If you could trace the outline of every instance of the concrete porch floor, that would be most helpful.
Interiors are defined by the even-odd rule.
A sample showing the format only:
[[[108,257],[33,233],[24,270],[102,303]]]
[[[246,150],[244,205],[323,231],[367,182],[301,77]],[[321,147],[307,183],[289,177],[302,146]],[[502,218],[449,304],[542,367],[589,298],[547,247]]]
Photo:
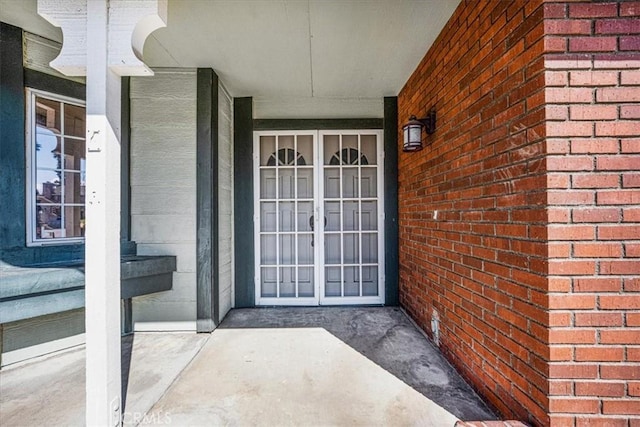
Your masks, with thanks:
[[[366,308],[269,308],[232,310],[218,329],[211,334],[173,333],[141,333],[123,338],[123,387],[125,391],[124,422],[128,425],[170,424],[179,426],[218,425],[368,425],[392,425],[453,426],[457,420],[495,420],[494,415],[399,308]],[[61,425],[84,425],[84,349],[78,349],[5,369],[0,372],[0,424],[4,426]]]

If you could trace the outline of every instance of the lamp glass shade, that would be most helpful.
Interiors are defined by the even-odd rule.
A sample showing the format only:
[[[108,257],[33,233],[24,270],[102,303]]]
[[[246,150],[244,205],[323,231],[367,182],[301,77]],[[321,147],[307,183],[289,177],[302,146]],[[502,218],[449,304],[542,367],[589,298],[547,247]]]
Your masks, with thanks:
[[[418,151],[422,149],[422,124],[416,120],[412,120],[403,126],[404,139],[403,150],[406,151]]]

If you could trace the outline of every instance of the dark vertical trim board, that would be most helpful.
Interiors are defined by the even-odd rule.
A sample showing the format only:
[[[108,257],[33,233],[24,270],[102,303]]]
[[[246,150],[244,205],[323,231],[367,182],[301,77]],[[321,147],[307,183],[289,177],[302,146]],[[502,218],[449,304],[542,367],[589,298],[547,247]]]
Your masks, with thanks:
[[[121,82],[121,241],[127,241],[131,240],[131,219],[130,210],[131,202],[130,179],[130,107],[130,77],[122,77]]]
[[[255,259],[253,217],[254,213],[253,196],[253,124],[252,97],[234,98],[234,232],[235,246],[234,250],[235,262],[235,307],[251,307],[255,305],[254,257]]]
[[[398,118],[397,97],[384,97],[384,149],[385,153],[384,174],[385,240],[385,305],[395,306],[399,304],[399,291],[398,287],[399,277],[399,255],[398,194]]]
[[[217,234],[218,230],[218,77],[211,68],[198,68],[197,73],[197,200],[196,204],[197,216],[197,242],[196,246],[197,264],[197,332],[211,332],[217,325],[219,321],[219,255]]]
[[[20,246],[24,246],[26,233],[25,225],[26,221],[25,200],[26,195],[25,130],[25,105],[22,33],[22,29],[0,22],[0,177],[0,193],[2,197],[0,204],[0,241],[1,249]]]

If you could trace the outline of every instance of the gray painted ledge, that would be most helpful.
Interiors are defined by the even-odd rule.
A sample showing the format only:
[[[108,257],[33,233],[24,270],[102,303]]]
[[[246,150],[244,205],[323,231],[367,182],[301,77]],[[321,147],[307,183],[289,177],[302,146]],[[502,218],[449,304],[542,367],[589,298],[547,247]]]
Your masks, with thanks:
[[[25,267],[19,267],[3,264],[0,268],[2,283],[0,287],[0,324],[17,321],[84,307],[85,299],[84,287],[85,283],[84,263],[80,261]],[[126,299],[157,292],[166,291],[172,289],[172,276],[176,268],[176,256],[122,256],[121,261],[121,298]]]

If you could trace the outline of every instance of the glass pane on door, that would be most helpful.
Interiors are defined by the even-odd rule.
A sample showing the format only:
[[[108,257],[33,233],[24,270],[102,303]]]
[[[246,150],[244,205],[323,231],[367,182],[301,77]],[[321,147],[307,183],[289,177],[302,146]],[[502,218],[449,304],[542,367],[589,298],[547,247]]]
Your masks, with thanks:
[[[257,298],[280,299],[315,298],[315,269],[313,217],[314,201],[314,134],[278,134],[276,135],[261,135],[258,139],[258,187],[256,191],[260,217],[258,224],[260,258],[256,271],[260,278]]]
[[[379,196],[378,134],[322,134],[323,175],[322,179],[324,200],[323,205],[327,224],[325,228],[324,241],[324,277],[323,296],[338,304],[340,298],[379,297],[378,271],[379,267],[378,250]]]

